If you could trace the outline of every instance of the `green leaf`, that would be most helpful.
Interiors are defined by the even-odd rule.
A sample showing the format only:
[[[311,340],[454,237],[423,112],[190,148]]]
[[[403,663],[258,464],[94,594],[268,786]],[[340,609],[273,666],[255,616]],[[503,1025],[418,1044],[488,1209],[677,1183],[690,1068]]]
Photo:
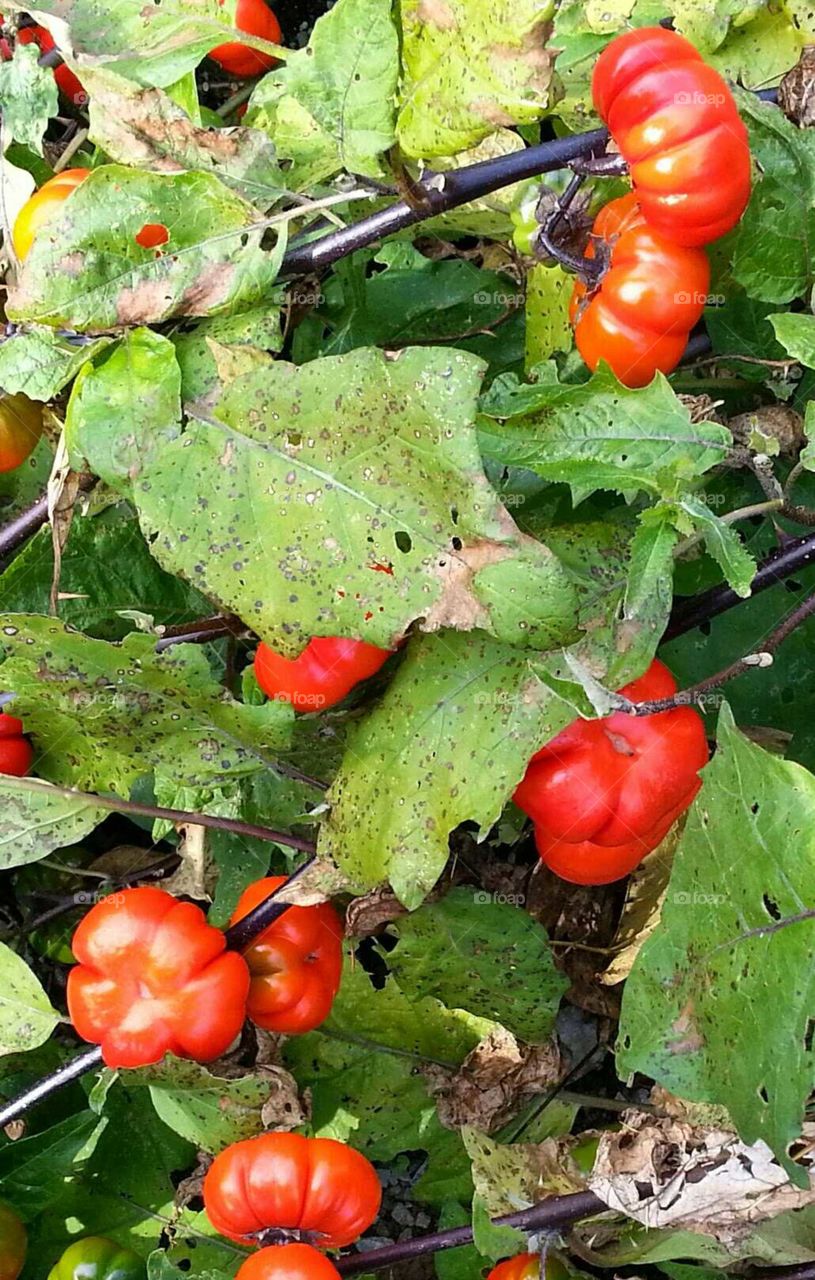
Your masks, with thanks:
[[[38,979],[22,958],[4,944],[0,943],[0,1054],[33,1049],[47,1040],[61,1017],[51,1005]]]
[[[278,201],[287,184],[278,164],[275,150],[270,140],[257,130],[239,127],[215,129],[201,126],[165,92],[158,88],[143,89],[107,69],[82,67],[82,79],[89,96],[90,138],[114,162],[140,168],[168,171],[180,168],[212,173],[233,190],[265,211]]]
[[[58,97],[53,71],[38,64],[40,50],[35,42],[27,45],[18,44],[10,61],[0,62],[0,100],[2,104],[4,129],[9,142],[13,137],[19,143],[29,146],[39,154],[43,154],[43,137],[50,118],[56,116],[58,108]]]
[[[160,563],[242,617],[262,638],[293,657],[313,635],[350,635],[390,649],[416,619],[424,629],[483,627],[514,643],[547,648],[573,633],[574,591],[549,549],[522,536],[486,481],[477,451],[472,419],[482,364],[455,350],[410,348],[393,360],[372,349],[296,367],[247,348],[231,347],[217,353],[223,386],[218,404],[190,408],[197,417],[180,437],[148,452],[132,487],[142,526]],[[180,508],[179,491],[200,496]],[[95,470],[95,450],[87,443],[88,463]]]
[[[554,6],[550,0],[501,0],[448,0],[436,5],[424,5],[418,0],[401,0],[403,81],[397,131],[399,145],[408,155],[419,158],[450,156],[472,146],[502,126],[538,121],[548,104],[555,51],[545,47]]]
[[[383,176],[381,157],[394,143],[394,101],[399,70],[399,43],[389,0],[340,0],[315,23],[307,49],[288,51],[285,65],[266,75],[252,96],[247,122],[269,134],[281,158],[292,162],[286,180],[297,190],[332,176],[341,170],[372,176]]]
[[[112,339],[108,337],[101,337],[87,344],[77,344],[47,328],[32,326],[0,341],[0,385],[9,394],[26,393],[32,400],[51,401],[74,377],[85,362],[108,346]]]
[[[203,617],[211,610],[208,601],[180,580],[164,572],[150,554],[131,507],[121,502],[93,516],[83,516],[75,511],[68,541],[61,558],[59,616],[73,627],[107,640],[121,640],[135,625],[124,615],[136,610],[154,619],[156,624],[175,625]],[[3,573],[3,604],[8,612],[35,612],[48,615],[54,569],[53,542],[50,528],[44,528],[28,541]]]
[[[194,172],[166,175],[107,164],[92,171],[48,225],[48,233],[38,236],[20,271],[15,287],[9,291],[8,312],[10,319],[83,330],[154,324],[175,316],[203,316],[257,303],[275,282],[286,238],[280,235],[272,252],[260,248],[268,224],[259,221],[257,211],[210,173]],[[164,251],[144,248],[135,239],[146,223],[165,225],[171,235]]]
[[[436,1252],[434,1256],[434,1266],[438,1280],[471,1280],[479,1275],[479,1268],[484,1262],[472,1244]],[[439,1216],[438,1230],[459,1227],[470,1227],[473,1216],[460,1204],[452,1200],[443,1202]]]
[[[526,1252],[527,1236],[516,1228],[506,1226],[495,1226],[487,1208],[480,1196],[476,1193],[473,1202],[473,1234],[474,1244],[479,1254],[494,1263],[505,1256]]]
[[[702,537],[708,552],[718,563],[729,585],[744,599],[751,594],[751,585],[757,571],[757,564],[754,558],[746,549],[734,527],[722,519],[702,500],[689,495],[676,502],[678,510],[687,514]]]
[[[294,363],[303,363],[320,355],[337,355],[362,346],[404,346],[414,342],[454,342],[457,335],[490,329],[524,299],[518,285],[506,275],[478,268],[473,262],[458,257],[433,261],[409,245],[394,241],[385,245],[375,256],[368,249],[339,262],[316,295],[299,285],[294,291],[295,301],[318,303],[295,332],[293,351]],[[386,268],[371,274],[369,269],[372,259]]]
[[[81,840],[108,816],[108,810],[95,805],[92,799],[81,795],[67,796],[53,790],[48,783],[35,779],[21,779],[0,775],[0,870],[40,860],[52,852]]]
[[[618,1047],[619,1072],[643,1071],[681,1097],[725,1105],[745,1143],[763,1139],[799,1186],[803,1174],[786,1153],[799,1134],[813,1073],[811,960],[815,923],[805,916],[814,907],[811,870],[815,835],[815,780],[799,766],[770,755],[738,734],[726,703],[720,714],[717,752],[704,774],[704,788],[692,807],[676,859],[659,929],[644,943],[625,989]],[[760,1013],[758,1019],[744,1016],[748,1008]]]
[[[598,489],[609,489],[627,496],[641,490],[649,494],[671,496],[681,484],[686,487],[723,460],[732,438],[725,428],[711,422],[691,422],[688,409],[679,401],[661,374],[648,387],[637,390],[625,389],[605,367],[583,385],[559,384],[551,365],[538,368],[541,380],[527,388],[499,378],[483,401],[480,436],[483,455],[504,465],[525,467],[548,480],[569,483],[576,503]]]
[[[85,454],[92,453],[94,473],[111,486],[127,488],[130,475],[150,466],[150,450],[161,452],[162,448],[181,433],[181,376],[173,343],[147,328],[129,330],[118,344],[84,366],[74,384],[66,413],[65,436],[74,468],[81,471]]]
[[[659,527],[639,529],[632,514],[627,508],[616,509],[613,520],[574,520],[566,525],[545,526],[545,540],[562,560],[578,592],[580,630],[584,637],[569,652],[615,688],[641,673],[649,664],[667,622],[673,600],[672,587],[673,561],[665,531]],[[573,685],[560,654],[536,657],[532,664],[536,673],[549,682],[558,673]],[[643,525],[650,520],[651,508],[641,514]]]
[[[44,434],[29,458],[19,467],[7,472],[0,472],[0,518],[4,523],[31,506],[43,493],[53,465],[54,451],[50,440]]]
[[[32,1207],[26,1275],[33,1280],[42,1280],[70,1240],[98,1234],[110,1238],[146,1257],[180,1213],[174,1203],[175,1187],[173,1176],[194,1166],[196,1149],[165,1126],[156,1115],[147,1090],[125,1088],[121,1080],[130,1077],[128,1072],[107,1094],[101,1134],[85,1160],[73,1164],[54,1159],[52,1172],[46,1168],[48,1179]],[[171,1256],[174,1260],[192,1254],[198,1267],[222,1265],[229,1271],[246,1255],[224,1242],[210,1242],[200,1233],[191,1251],[187,1247],[188,1234],[179,1220]],[[99,1120],[86,1111],[73,1119],[84,1124],[84,1142]],[[14,1143],[2,1153],[12,1162],[21,1143]],[[207,1230],[203,1222],[198,1232]]]
[[[170,86],[195,67],[210,50],[224,41],[238,41],[272,53],[276,47],[239,29],[236,22],[237,0],[106,0],[101,10],[96,0],[38,0],[37,17],[48,25],[48,15],[68,23],[74,55],[86,53],[100,58],[119,74],[143,85]],[[73,68],[81,78],[85,61],[73,61],[64,36],[65,29],[59,21],[53,25],[56,42],[67,52]]]
[[[527,275],[526,310],[526,367],[531,369],[542,361],[548,360],[555,352],[569,352],[573,346],[573,336],[568,314],[573,278],[559,266],[549,267],[535,263]]]
[[[35,744],[37,771],[52,782],[127,796],[134,781],[155,769],[172,777],[176,782],[203,783],[253,772],[262,767],[270,752],[286,743],[292,708],[273,702],[255,708],[236,702],[212,676],[205,654],[193,645],[179,645],[157,655],[151,637],[131,633],[120,646],[72,632],[53,619],[30,615],[0,616],[0,645],[7,657],[1,668],[4,688],[15,693],[14,709],[23,718]]]
[[[312,1093],[312,1133],[347,1141],[373,1160],[392,1160],[400,1151],[427,1150],[431,1166],[423,1178],[422,1197],[431,1200],[470,1196],[469,1167],[458,1135],[442,1128],[420,1071],[423,1062],[457,1066],[492,1025],[458,1010],[447,1010],[434,999],[408,999],[393,977],[380,989],[374,989],[366,973],[347,958],[342,985],[329,1018],[317,1031],[286,1040],[283,1058],[301,1086]]]
[[[483,834],[496,822],[535,749],[573,718],[570,708],[552,695],[532,672],[524,655],[477,633],[470,637],[451,633],[411,641],[406,657],[378,705],[350,735],[347,750],[329,796],[332,805],[319,833],[320,849],[334,858],[356,886],[367,889],[387,880],[407,907],[417,907],[436,882],[448,858],[448,834],[465,819],[477,822]],[[400,792],[394,803],[393,786],[396,778]]]
[[[754,192],[743,219],[734,233],[733,248],[733,272],[736,279],[755,299],[785,304],[802,295],[812,282],[812,260],[815,249],[815,141],[808,130],[799,128],[774,106],[761,103],[749,94],[741,93],[738,99],[741,112],[750,130],[750,144],[758,169]]]
[[[130,1085],[147,1085],[157,1113],[165,1124],[197,1147],[214,1154],[232,1143],[257,1135],[265,1128],[261,1112],[267,1102],[274,1102],[279,1086],[278,1078],[272,1073],[265,1075],[260,1071],[230,1079],[215,1075],[201,1064],[168,1057],[164,1062],[127,1076]],[[299,1117],[292,1112],[293,1121]]]
[[[777,338],[787,353],[795,360],[811,369],[815,368],[815,318],[811,315],[786,312],[773,315],[769,317]]]
[[[779,8],[752,0],[734,0],[733,26],[726,40],[709,56],[709,60],[731,84],[743,84],[752,87],[775,83],[785,73],[794,67],[800,56],[802,48],[808,42],[807,33],[812,27],[812,10],[808,0],[786,0]],[[710,48],[711,33],[708,28],[703,48]],[[697,9],[697,30],[704,20]],[[694,7],[694,0],[683,0],[683,6]]]
[[[35,1219],[53,1204],[65,1179],[75,1170],[79,1158],[105,1126],[94,1114],[86,1111],[70,1116],[39,1133],[7,1144],[0,1151],[0,1175],[4,1197],[25,1219]]]
[[[284,344],[281,329],[280,298],[277,291],[261,307],[233,315],[220,316],[202,320],[189,331],[172,335],[182,376],[182,395],[185,402],[203,399],[219,388],[219,377],[214,344],[246,345],[270,352],[279,352]]]
[[[388,957],[388,966],[403,989],[440,1000],[445,1006],[459,1008],[501,1024],[519,1038],[534,1045],[549,1040],[560,1001],[569,983],[555,968],[546,932],[521,907],[495,901],[490,893],[459,886],[438,901],[396,921],[399,943]]]
[[[623,626],[650,629],[654,638],[661,636],[668,619],[673,598],[674,549],[679,539],[670,513],[660,504],[642,513],[639,525],[631,542],[629,571],[623,605]]]

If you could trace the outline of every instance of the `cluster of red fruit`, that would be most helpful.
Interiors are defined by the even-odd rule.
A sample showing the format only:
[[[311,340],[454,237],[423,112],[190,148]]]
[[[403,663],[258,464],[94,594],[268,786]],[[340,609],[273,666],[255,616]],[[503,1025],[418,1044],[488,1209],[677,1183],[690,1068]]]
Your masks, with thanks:
[[[703,247],[734,228],[750,199],[751,165],[747,133],[727,84],[686,39],[673,31],[657,27],[634,29],[613,40],[598,58],[592,80],[593,102],[630,170],[633,192],[603,207],[595,222],[586,259],[606,265],[599,285],[575,284],[570,311],[577,346],[592,371],[603,359],[624,384],[634,387],[647,384],[658,370],[669,374],[681,359],[690,331],[704,313],[711,269]]]

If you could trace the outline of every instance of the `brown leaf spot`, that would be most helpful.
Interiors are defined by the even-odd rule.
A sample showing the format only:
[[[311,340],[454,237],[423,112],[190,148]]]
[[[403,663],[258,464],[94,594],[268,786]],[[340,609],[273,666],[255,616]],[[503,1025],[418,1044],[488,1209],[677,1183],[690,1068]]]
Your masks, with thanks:
[[[472,585],[476,574],[486,567],[499,563],[516,554],[516,548],[486,540],[480,540],[454,553],[445,554],[437,564],[437,575],[442,585],[441,595],[426,614],[423,629],[430,632],[446,627],[462,629],[489,628],[489,612],[473,594]]]
[[[220,263],[206,267],[198,279],[185,290],[179,302],[177,313],[187,315],[204,315],[224,302],[228,300],[235,269],[232,263]]]
[[[432,1065],[426,1069],[432,1093],[436,1094],[439,1119],[448,1129],[458,1129],[466,1125],[488,1132],[503,1125],[516,1111],[524,1099],[547,1091],[562,1078],[563,1066],[559,1051],[554,1043],[541,1046],[521,1046],[509,1032],[499,1026],[473,1049],[456,1073]]]
[[[447,31],[456,29],[457,25],[455,14],[451,6],[444,0],[420,0],[415,13],[417,21]]]
[[[121,325],[134,325],[149,324],[164,318],[168,312],[169,300],[166,282],[156,279],[139,280],[134,286],[122,289],[117,302],[117,323]]]

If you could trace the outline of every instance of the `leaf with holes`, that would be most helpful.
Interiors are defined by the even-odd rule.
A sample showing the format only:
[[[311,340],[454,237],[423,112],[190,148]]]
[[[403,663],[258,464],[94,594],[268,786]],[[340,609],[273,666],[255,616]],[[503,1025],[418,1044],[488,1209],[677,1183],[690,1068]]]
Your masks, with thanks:
[[[156,770],[179,784],[233,779],[264,767],[270,754],[287,743],[292,709],[278,702],[252,707],[236,702],[213,678],[204,652],[189,644],[156,655],[153,638],[133,632],[119,645],[89,638],[52,619],[33,615],[0,616],[0,651],[6,655],[1,668],[3,688],[14,693],[14,711],[23,719],[35,745],[37,772],[52,782],[127,796],[134,781]]]
[[[815,992],[811,960],[815,937],[815,893],[812,886],[815,857],[815,779],[801,767],[768,754],[738,733],[726,703],[720,715],[717,752],[703,773],[704,785],[692,808],[677,854],[659,929],[644,943],[625,989],[618,1047],[619,1073],[643,1071],[681,1097],[725,1105],[745,1143],[763,1139],[799,1185],[803,1171],[788,1158],[788,1146],[800,1136],[805,1103],[812,1087]]]
[[[388,879],[405,906],[417,907],[436,882],[449,856],[449,832],[466,820],[476,821],[484,835],[498,818],[534,751],[573,717],[573,711],[537,678],[524,654],[478,633],[468,636],[449,634],[412,640],[407,655],[380,702],[350,736],[346,753],[329,795],[332,806],[320,829],[319,846],[336,860],[358,889],[370,888]],[[393,796],[394,779],[399,779],[399,797]]]
[[[222,388],[210,399],[189,407],[193,418],[182,436],[145,451],[142,469],[133,473],[132,495],[158,562],[237,614],[265,640],[294,656],[313,635],[349,635],[390,649],[413,622],[425,630],[481,628],[519,645],[549,648],[574,635],[575,593],[565,572],[550,549],[520,531],[486,480],[476,446],[473,419],[482,366],[479,360],[455,350],[408,348],[392,359],[370,348],[296,367],[245,346],[217,351]],[[91,440],[84,446],[89,465],[97,465]]]
[[[186,172],[169,175],[106,164],[90,173],[37,236],[8,296],[7,313],[14,320],[95,332],[126,325],[153,324],[175,317],[206,316],[258,302],[275,282],[286,239],[279,234],[272,250],[260,247],[268,228],[254,208],[210,173]],[[161,247],[145,247],[137,239],[146,225],[161,225],[169,235]]]
[[[48,1039],[59,1020],[59,1014],[51,1005],[38,979],[22,958],[4,944],[0,944],[0,1055],[22,1050],[33,1049]]]
[[[568,982],[555,969],[545,930],[524,911],[521,904],[495,901],[490,893],[457,886],[440,901],[427,905],[395,922],[400,941],[388,958],[388,967],[404,989],[422,996],[433,996],[449,1007],[460,1008],[501,1024],[519,1038],[534,1045],[547,1041],[553,1029],[555,1016]]]
[[[92,798],[79,794],[66,796],[39,779],[10,777],[0,774],[0,870],[37,861],[58,849],[62,849],[82,839],[107,817],[109,811],[94,804]]]
[[[394,143],[395,99],[399,70],[399,39],[389,0],[339,0],[316,22],[307,48],[290,51],[284,65],[270,72],[258,86],[251,99],[247,122],[270,135],[280,156],[291,163],[286,178],[294,189],[323,180],[342,170],[374,177],[384,177],[382,157]]]

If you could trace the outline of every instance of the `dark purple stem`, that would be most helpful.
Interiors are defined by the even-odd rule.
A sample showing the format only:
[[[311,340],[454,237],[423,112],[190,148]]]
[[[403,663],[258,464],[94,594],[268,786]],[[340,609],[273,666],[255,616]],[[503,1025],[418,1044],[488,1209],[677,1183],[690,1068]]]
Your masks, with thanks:
[[[463,1226],[400,1242],[380,1248],[353,1254],[337,1260],[335,1265],[342,1276],[351,1276],[377,1270],[428,1254],[473,1243],[472,1226]],[[590,1191],[551,1197],[527,1209],[493,1219],[495,1226],[510,1226],[522,1231],[537,1232],[566,1225],[607,1211],[607,1206]]]
[[[666,641],[680,636],[737,605],[743,598],[725,584],[720,584],[694,596],[676,601],[663,639]],[[769,555],[760,565],[751,585],[753,596],[781,582],[786,578],[815,562],[815,533],[789,541]]]
[[[4,559],[29,537],[38,531],[47,520],[48,516],[47,503],[47,494],[42,494],[32,505],[23,511],[10,522],[0,529],[0,560]]]

